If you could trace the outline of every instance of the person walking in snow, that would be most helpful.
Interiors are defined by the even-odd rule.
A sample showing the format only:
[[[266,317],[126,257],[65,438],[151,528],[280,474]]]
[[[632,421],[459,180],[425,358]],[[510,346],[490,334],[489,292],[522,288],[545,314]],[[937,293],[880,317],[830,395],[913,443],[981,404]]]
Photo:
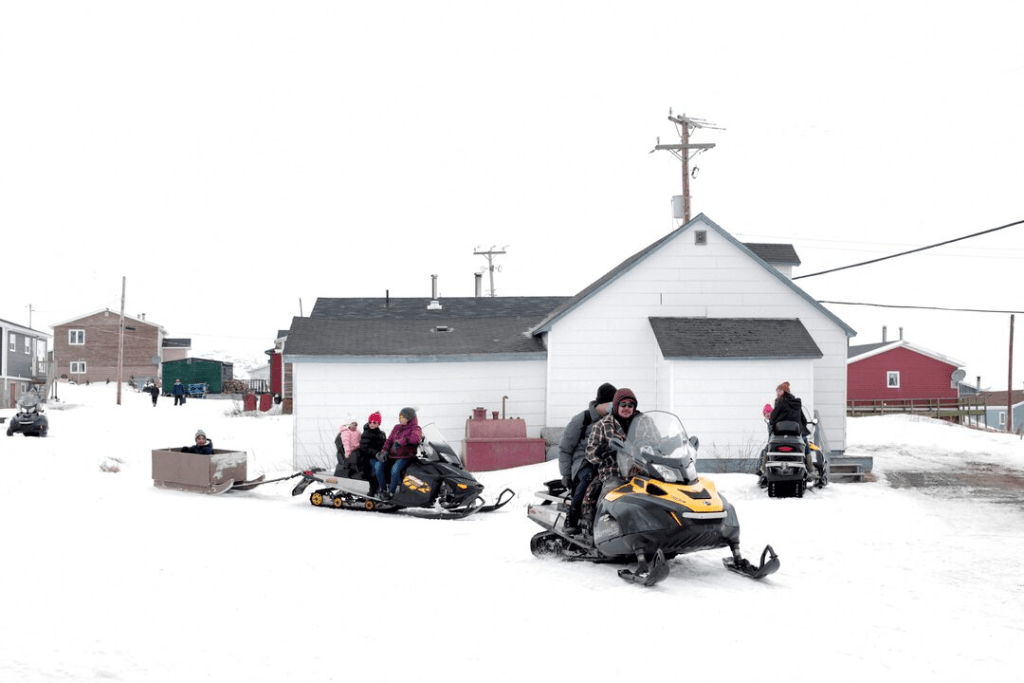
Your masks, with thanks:
[[[174,405],[178,406],[179,404],[183,405],[185,401],[186,389],[184,385],[182,384],[180,379],[176,379],[172,388],[171,392],[174,398]]]
[[[143,391],[151,395],[152,403],[153,407],[156,407],[158,398],[160,394],[160,391],[152,381],[148,381],[144,387]]]

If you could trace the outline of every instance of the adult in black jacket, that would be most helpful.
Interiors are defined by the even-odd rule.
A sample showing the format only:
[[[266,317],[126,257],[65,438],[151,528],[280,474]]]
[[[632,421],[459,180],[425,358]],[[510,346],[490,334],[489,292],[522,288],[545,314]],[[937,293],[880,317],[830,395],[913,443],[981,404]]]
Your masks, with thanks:
[[[769,418],[769,433],[774,435],[774,430],[777,423],[787,421],[795,422],[800,425],[800,433],[805,445],[805,457],[806,465],[809,476],[813,477],[815,467],[808,443],[808,423],[802,407],[801,399],[794,396],[790,391],[790,385],[788,381],[783,381],[776,389],[777,396],[774,407]],[[764,474],[764,465],[767,454],[767,446],[762,455],[759,469],[761,476],[758,483],[763,486],[767,483]]]
[[[380,412],[375,412],[369,416],[360,437],[360,444],[358,448],[350,453],[345,464],[347,471],[344,476],[368,480],[370,484],[369,495],[376,495],[378,480],[373,474],[372,465],[387,440],[387,435],[380,427],[382,419]]]
[[[579,520],[583,496],[595,472],[594,466],[586,460],[585,454],[588,437],[594,425],[606,415],[617,388],[607,382],[599,387],[595,400],[591,401],[587,409],[571,418],[564,431],[559,447],[559,468],[563,484],[571,493],[571,501],[564,525],[565,532],[571,534],[579,533]]]
[[[801,427],[801,431],[806,444],[807,421],[802,409],[801,400],[790,393],[790,383],[786,381],[778,385],[776,390],[777,396],[773,409],[769,418],[769,430],[773,434],[776,423],[783,421],[792,421],[798,423]]]

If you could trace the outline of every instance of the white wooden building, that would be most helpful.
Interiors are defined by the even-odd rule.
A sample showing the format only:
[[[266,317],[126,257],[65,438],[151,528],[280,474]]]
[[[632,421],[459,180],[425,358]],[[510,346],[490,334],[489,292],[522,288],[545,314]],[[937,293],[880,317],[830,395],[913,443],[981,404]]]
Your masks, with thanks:
[[[373,410],[382,410],[386,431],[395,424],[401,407],[416,407],[421,425],[435,422],[460,454],[466,421],[476,406],[526,420],[529,436],[538,436],[543,426],[560,427],[587,404],[603,381],[630,388],[638,395],[640,410],[668,410],[680,415],[689,432],[700,439],[702,457],[755,457],[767,434],[760,407],[774,399],[774,387],[785,379],[807,407],[818,412],[833,452],[845,451],[846,364],[848,339],[856,333],[789,279],[791,266],[800,264],[791,246],[743,244],[702,214],[626,260],[573,297],[533,297],[429,299],[319,299],[309,318],[294,318],[284,351],[284,362],[291,367],[291,393],[294,418],[294,460],[296,467],[334,465],[334,437],[345,416],[352,413],[362,424]]]

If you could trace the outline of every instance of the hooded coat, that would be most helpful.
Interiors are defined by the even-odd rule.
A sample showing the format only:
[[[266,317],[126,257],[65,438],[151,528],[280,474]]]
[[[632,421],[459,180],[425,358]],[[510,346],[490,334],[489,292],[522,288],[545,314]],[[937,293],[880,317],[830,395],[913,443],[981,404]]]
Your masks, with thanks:
[[[801,433],[807,433],[807,421],[802,409],[802,400],[785,391],[776,401],[775,405],[769,418],[769,429],[773,434],[776,423],[783,421],[792,421],[801,425]]]
[[[418,424],[418,418],[413,412],[413,417],[404,424],[399,423],[392,430],[381,450],[391,458],[398,459],[407,459],[415,456],[419,445],[422,440],[422,431]]]
[[[619,403],[627,398],[637,403],[636,395],[629,388],[623,388],[616,391],[609,414],[595,424],[587,441],[586,452],[586,459],[597,467],[597,477],[594,481],[603,480],[618,473],[616,454],[610,444],[611,438],[617,438],[625,442],[630,423],[642,413],[636,409],[628,421],[617,415]]]

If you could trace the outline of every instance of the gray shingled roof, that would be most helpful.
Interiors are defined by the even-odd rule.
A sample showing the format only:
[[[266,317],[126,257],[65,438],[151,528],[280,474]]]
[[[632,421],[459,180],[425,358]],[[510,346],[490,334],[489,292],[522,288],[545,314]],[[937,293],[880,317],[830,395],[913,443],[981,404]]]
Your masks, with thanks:
[[[777,264],[799,266],[801,262],[793,245],[789,244],[759,243],[743,243],[747,248],[764,261],[771,264]]]
[[[542,340],[529,334],[529,329],[567,297],[466,297],[440,299],[441,309],[427,308],[432,301],[423,298],[389,299],[318,299],[309,318],[294,318],[288,334],[286,354],[292,356],[374,357],[397,356],[426,357],[459,357],[510,354],[536,354],[540,358],[547,356]]]
[[[504,317],[500,318],[450,318],[431,320],[367,319],[334,320],[328,319],[294,318],[285,351],[290,356],[370,357],[399,356],[462,356],[492,354],[546,354],[541,339],[526,334],[535,318]]]
[[[538,321],[570,297],[457,297],[438,299],[441,309],[430,309],[430,298],[318,298],[309,318],[346,319],[375,319],[380,318],[410,320],[415,319],[456,319],[482,317],[535,317]]]
[[[650,323],[662,352],[666,359],[687,359],[717,358],[746,359],[782,358],[789,359],[821,358],[823,355],[802,323],[796,319],[714,318],[675,318],[651,317]]]

